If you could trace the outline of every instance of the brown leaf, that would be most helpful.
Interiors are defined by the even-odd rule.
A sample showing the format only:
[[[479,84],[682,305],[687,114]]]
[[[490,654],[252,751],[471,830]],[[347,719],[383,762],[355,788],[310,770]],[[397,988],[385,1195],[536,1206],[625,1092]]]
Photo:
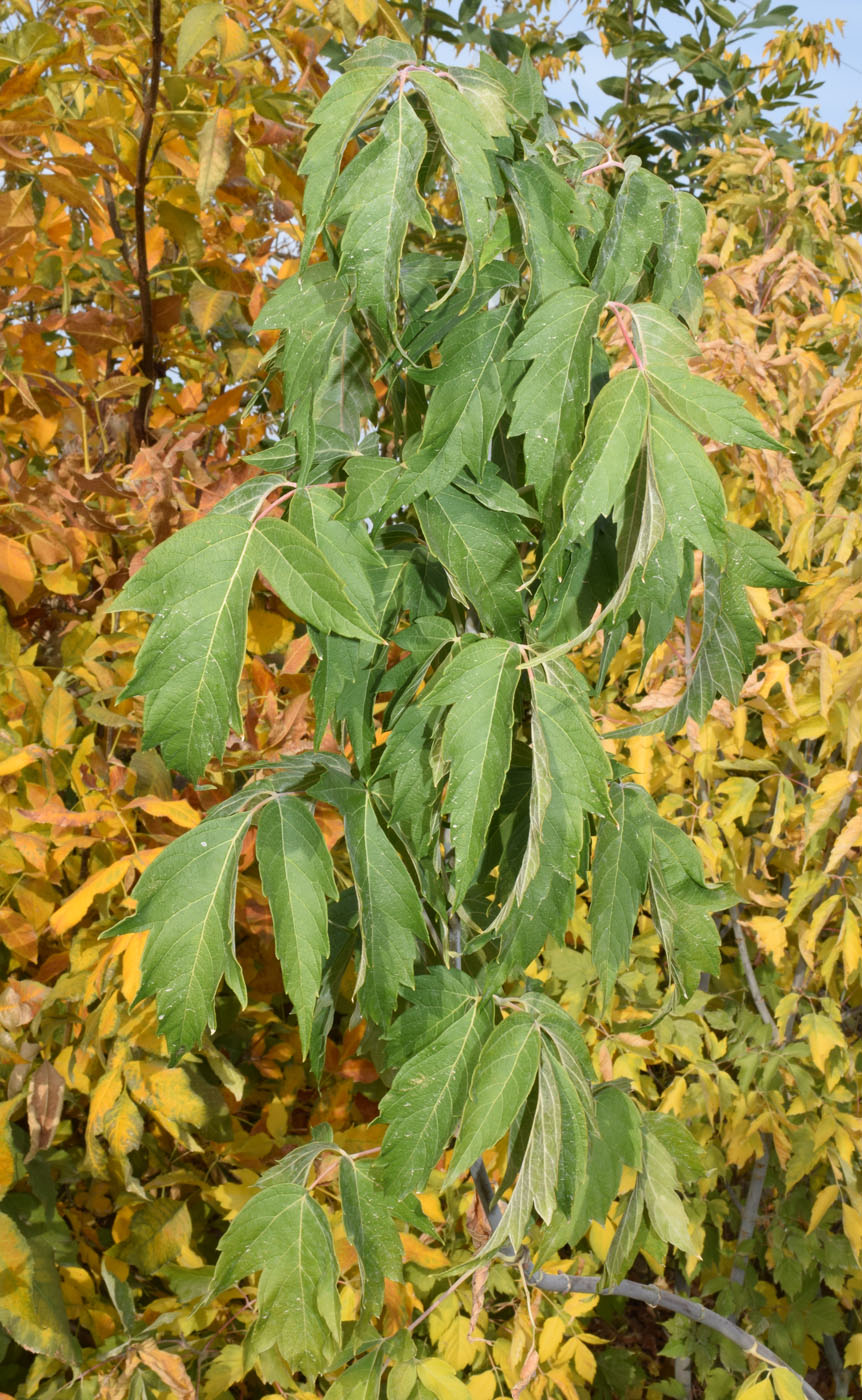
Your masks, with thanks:
[[[524,1361],[519,1374],[519,1379],[512,1391],[512,1400],[517,1400],[522,1393],[526,1389],[537,1372],[539,1360],[538,1353],[535,1347],[532,1347]]]
[[[471,1282],[472,1302],[467,1337],[469,1341],[477,1340],[474,1334],[480,1314],[484,1308],[485,1290],[490,1270],[490,1265],[483,1265],[474,1272]]]
[[[50,1146],[60,1121],[65,1091],[65,1084],[63,1079],[50,1063],[46,1062],[39,1066],[29,1081],[27,1103],[27,1114],[30,1137],[30,1147],[24,1161],[29,1162],[40,1151]]]
[[[481,1202],[478,1195],[474,1195],[466,1212],[465,1223],[468,1232],[475,1252],[480,1252],[491,1236],[491,1228]]]

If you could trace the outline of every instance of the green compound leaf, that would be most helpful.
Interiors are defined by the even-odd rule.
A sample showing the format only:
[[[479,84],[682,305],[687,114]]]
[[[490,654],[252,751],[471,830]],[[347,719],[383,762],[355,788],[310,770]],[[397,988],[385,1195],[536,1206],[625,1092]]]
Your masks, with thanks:
[[[563,495],[564,533],[567,538],[575,539],[583,535],[600,515],[607,515],[622,495],[643,443],[647,422],[649,395],[644,375],[636,370],[626,370],[612,378],[598,394],[590,412],[583,445],[573,464]]]
[[[338,1268],[329,1224],[324,1211],[301,1186],[286,1181],[265,1186],[240,1210],[219,1243],[219,1257],[212,1284],[212,1294],[218,1294],[245,1277],[260,1271],[258,1290],[258,1317],[253,1329],[255,1346],[261,1351],[277,1342],[288,1365],[311,1378],[323,1372],[332,1360],[341,1341],[340,1307],[337,1290]]]
[[[655,810],[652,800],[641,788],[631,784],[613,785],[610,790],[611,811],[599,823],[592,872],[592,892],[590,908],[590,922],[592,930],[591,953],[599,978],[603,1002],[607,1004],[620,966],[628,958],[635,922],[647,884],[651,846],[651,824]]]

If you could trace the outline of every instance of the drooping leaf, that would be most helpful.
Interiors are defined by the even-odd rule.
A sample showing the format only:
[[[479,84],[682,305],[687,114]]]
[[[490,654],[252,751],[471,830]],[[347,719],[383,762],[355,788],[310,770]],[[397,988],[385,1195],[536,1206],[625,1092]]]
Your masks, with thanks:
[[[405,452],[405,470],[389,503],[391,509],[427,493],[434,497],[466,467],[481,478],[488,455],[491,436],[507,404],[507,389],[515,371],[504,360],[512,335],[516,307],[511,306],[482,311],[456,325],[440,345],[441,364],[433,370],[412,372],[433,385],[422,436],[414,450]]]
[[[298,798],[287,796],[268,802],[257,818],[257,855],[263,889],[272,911],[276,953],[281,965],[285,988],[292,1001],[298,1020],[303,1053],[307,1052],[315,1003],[320,986],[323,961],[329,949],[326,897],[335,898],[337,894],[330,857],[321,832],[307,804]]]
[[[325,223],[343,152],[356,127],[395,74],[400,59],[380,46],[387,41],[371,40],[363,49],[361,63],[348,64],[338,83],[331,86],[313,110],[311,119],[315,127],[299,170],[306,178],[303,200],[305,230],[300,271],[305,271],[318,237]]]
[[[692,1238],[685,1211],[679,1196],[679,1183],[673,1158],[665,1146],[654,1135],[649,1135],[645,1144],[645,1156],[643,1172],[643,1189],[645,1202],[652,1226],[661,1240],[674,1245],[688,1254],[693,1252]]]
[[[656,177],[635,166],[627,170],[620,190],[615,200],[610,223],[601,245],[592,278],[592,286],[605,301],[614,300],[625,301],[636,290],[641,278],[646,257],[652,247],[661,240],[663,228],[662,207],[670,198],[667,186]]]
[[[602,818],[599,824],[592,870],[592,892],[590,908],[590,920],[592,931],[591,954],[598,973],[603,1001],[607,1003],[620,965],[628,957],[634,925],[647,882],[651,847],[651,823],[654,807],[646,793],[634,784],[612,784],[610,791],[610,814]]]
[[[647,424],[648,392],[643,374],[636,370],[626,370],[612,378],[597,396],[589,416],[583,445],[573,464],[571,475],[566,482],[563,500],[564,530],[567,536],[573,538],[583,535],[600,515],[607,515],[622,495],[631,471],[641,449]]]
[[[403,1063],[380,1106],[380,1117],[388,1124],[380,1159],[380,1169],[387,1194],[392,1200],[400,1200],[410,1192],[423,1189],[430,1173],[448,1143],[466,1101],[468,1089],[483,1046],[490,1042],[491,1010],[474,996],[466,1010],[418,1053]]]
[[[349,1156],[342,1156],[339,1165],[339,1182],[345,1234],[357,1252],[362,1288],[363,1317],[377,1316],[382,1308],[385,1278],[400,1281],[402,1277],[401,1247],[397,1231],[380,1186],[363,1163],[353,1161]]]
[[[426,150],[426,130],[403,93],[388,111],[377,136],[349,165],[339,181],[331,214],[332,219],[347,215],[346,227],[339,245],[339,274],[354,289],[357,307],[368,310],[380,325],[392,327],[396,321],[401,254],[409,223],[433,234],[432,222],[416,187],[416,178]]]
[[[674,189],[664,211],[663,234],[658,247],[652,285],[652,300],[672,313],[681,314],[694,333],[698,319],[702,299],[702,284],[697,264],[701,240],[706,228],[706,212],[700,201],[687,191]]]
[[[401,988],[414,986],[413,968],[418,942],[427,937],[420,899],[407,867],[380,824],[370,792],[341,774],[333,773],[317,781],[313,789],[314,797],[338,807],[344,818],[346,843],[358,895],[362,949],[356,984],[358,999],[364,1013],[383,1025],[389,1020]]]
[[[229,816],[216,815],[172,841],[144,871],[135,888],[138,909],[110,930],[111,936],[149,930],[143,956],[138,1000],[155,994],[160,1032],[165,1036],[173,1061],[199,1043],[205,1029],[214,1025],[214,1001],[222,976],[244,1006],[246,985],[234,949],[234,903],[239,854],[252,817],[241,810]]]
[[[675,365],[671,368],[662,365],[649,372],[651,388],[663,405],[697,433],[723,443],[781,450],[780,442],[762,428],[737,395],[715,382],[690,372],[685,366]]]
[[[652,917],[665,951],[673,981],[683,997],[692,996],[702,973],[716,974],[720,967],[720,941],[712,913],[736,903],[737,895],[727,886],[710,886],[705,883],[699,852],[686,835],[671,823],[655,815],[652,822],[652,846],[649,880]]]
[[[575,242],[569,228],[577,222],[578,204],[574,190],[561,172],[555,169],[549,160],[534,157],[514,164],[507,172],[531,270],[530,304],[543,303],[559,292],[585,280],[581,271]]]
[[[540,1050],[540,1038],[531,1017],[518,1011],[497,1024],[485,1042],[473,1075],[457,1141],[445,1181],[450,1184],[469,1167],[483,1151],[495,1144],[507,1130],[531,1089],[538,1070]]]
[[[724,561],[726,548],[724,528],[725,502],[720,480],[706,454],[693,434],[652,400],[649,413],[648,450],[657,486],[664,502],[669,528],[676,538],[687,541],[719,561]]]
[[[491,1250],[508,1240],[516,1250],[520,1248],[533,1211],[542,1220],[549,1222],[556,1208],[558,1175],[562,1145],[562,1113],[557,1079],[548,1057],[542,1053],[538,1067],[536,1105],[529,1127],[529,1136],[518,1169],[518,1177],[500,1224],[491,1237],[487,1247]]]
[[[260,1351],[277,1342],[289,1366],[312,1378],[327,1368],[341,1340],[340,1312],[337,1288],[338,1268],[328,1219],[319,1205],[297,1183],[274,1183],[259,1191],[240,1211],[221,1239],[212,1290],[215,1295],[250,1274],[261,1271],[258,1292],[258,1318],[254,1325],[255,1342]]]
[[[508,352],[513,361],[531,360],[530,368],[516,386],[509,436],[524,435],[525,479],[535,486],[539,507],[543,512],[550,502],[556,508],[583,424],[584,406],[589,397],[592,342],[598,328],[601,300],[588,288],[572,286],[555,294],[534,312]]]
[[[518,679],[518,655],[514,647],[498,639],[486,638],[452,651],[427,692],[428,704],[449,706],[441,741],[441,756],[449,768],[445,807],[449,814],[455,857],[454,905],[459,905],[474,875],[483,850],[490,820],[499,802],[511,754],[513,701]]]
[[[534,722],[534,746],[538,730],[545,745],[551,784],[561,796],[574,821],[578,819],[581,809],[604,814],[608,809],[607,785],[611,775],[610,762],[602,747],[592,723],[588,708],[566,688],[534,677],[531,682]]]
[[[491,512],[453,485],[416,504],[417,514],[430,551],[442,564],[458,589],[475,607],[484,625],[490,630],[510,640],[518,640],[524,615],[522,596],[518,591],[522,581],[521,562],[515,541],[500,512]]]

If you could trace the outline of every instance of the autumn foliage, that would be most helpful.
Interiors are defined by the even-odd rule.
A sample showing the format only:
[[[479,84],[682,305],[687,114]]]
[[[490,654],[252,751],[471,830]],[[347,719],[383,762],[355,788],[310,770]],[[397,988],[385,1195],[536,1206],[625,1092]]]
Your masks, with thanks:
[[[313,1391],[277,1357],[245,1350],[255,1290],[238,1286],[200,1303],[199,1275],[263,1172],[326,1121],[352,1154],[377,1148],[382,1084],[362,1023],[350,1019],[351,966],[334,981],[321,1078],[309,1074],[275,959],[271,923],[250,838],[242,849],[235,920],[249,1007],[221,999],[216,1033],[171,1065],[151,1000],[136,1003],[145,934],[100,938],[134,908],[134,884],[161,849],[234,791],[237,767],[307,751],[315,739],[312,639],[262,585],[253,594],[241,688],[244,725],[202,783],[181,786],[155,750],[141,749],[141,702],[124,698],[147,622],[110,606],[148,551],[259,471],[253,460],[284,407],[267,358],[278,336],[249,329],[272,289],[298,269],[307,124],[342,48],[373,34],[422,41],[416,4],[208,3],[162,13],[155,45],[149,15],[109,1],[8,10],[0,44],[0,334],[2,338],[0,616],[0,1058],[7,1091],[0,1113],[0,1387],[25,1397],[240,1399]],[[708,879],[733,885],[742,902],[720,920],[722,969],[688,1001],[666,1012],[646,915],[611,1003],[599,1021],[584,882],[564,945],[548,944],[529,970],[580,1022],[599,1078],[628,1081],[651,1107],[681,1120],[702,1149],[706,1170],[691,1175],[698,1252],[671,1252],[652,1238],[639,1266],[746,1325],[829,1398],[862,1394],[862,1204],[859,1028],[862,1024],[862,700],[860,452],[862,448],[862,271],[859,113],[838,133],[804,110],[794,114],[785,151],[766,133],[731,132],[700,151],[692,179],[706,210],[701,371],[738,393],[784,448],[711,448],[733,521],[771,535],[800,584],[787,592],[748,590],[760,632],[756,666],[735,704],[723,699],[678,735],[615,740],[614,754],[697,844]],[[539,1397],[786,1396],[714,1334],[617,1299],[540,1295],[497,1262],[485,1279],[453,1289],[416,1328],[429,1344],[416,1395],[446,1400]],[[488,1230],[468,1184],[443,1187],[442,1169],[421,1197],[426,1229],[402,1234],[404,1283],[386,1282],[381,1325],[391,1335],[414,1323],[444,1287],[433,1270],[465,1270]],[[670,706],[685,686],[700,637],[696,605],[641,672],[641,637],[628,637],[611,669],[602,718],[610,731],[634,710]],[[764,69],[779,84],[792,64],[813,74],[832,39],[792,25],[767,44]],[[334,1214],[342,1319],[353,1322],[361,1304],[356,1254]],[[593,1274],[605,1259],[619,1218],[593,1224],[570,1268]],[[537,14],[521,18],[547,76],[560,70],[566,50]],[[315,813],[330,850],[344,837],[340,815],[325,805]],[[601,638],[584,648],[583,670],[594,681],[601,668]],[[323,1155],[318,1178],[323,1201],[336,1164]],[[598,132],[609,150],[632,133]]]

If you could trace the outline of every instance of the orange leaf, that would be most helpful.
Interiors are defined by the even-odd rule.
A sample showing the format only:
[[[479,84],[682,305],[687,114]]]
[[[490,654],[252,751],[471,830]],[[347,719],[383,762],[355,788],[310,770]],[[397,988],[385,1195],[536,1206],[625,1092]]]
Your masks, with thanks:
[[[0,536],[0,589],[8,595],[17,608],[27,599],[35,585],[36,575],[32,560],[26,548],[19,542],[6,536]]]
[[[56,910],[49,921],[52,931],[56,934],[63,934],[80,922],[89,909],[97,896],[114,888],[120,883],[132,864],[131,856],[125,856],[94,873]]]

